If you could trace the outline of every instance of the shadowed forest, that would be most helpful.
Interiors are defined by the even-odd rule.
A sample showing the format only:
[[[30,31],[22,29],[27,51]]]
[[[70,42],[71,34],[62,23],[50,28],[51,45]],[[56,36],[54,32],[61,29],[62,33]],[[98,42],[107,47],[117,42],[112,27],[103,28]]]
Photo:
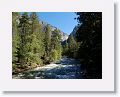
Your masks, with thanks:
[[[17,79],[101,79],[102,77],[102,12],[75,12],[76,16],[72,19],[77,20],[78,23],[70,34],[67,38],[63,34],[59,28],[54,27],[54,28],[49,24],[45,24],[43,21],[41,22],[38,17],[37,12],[28,13],[26,12],[21,13],[19,12],[13,12],[12,15],[12,78]],[[70,24],[66,25],[64,26],[70,26],[68,25]]]

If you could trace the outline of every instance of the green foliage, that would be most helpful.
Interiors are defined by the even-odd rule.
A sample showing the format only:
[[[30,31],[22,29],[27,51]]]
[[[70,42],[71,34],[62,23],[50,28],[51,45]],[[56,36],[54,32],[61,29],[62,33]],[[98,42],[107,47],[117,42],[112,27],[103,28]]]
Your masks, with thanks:
[[[52,33],[51,44],[51,48],[52,50],[56,50],[57,52],[57,59],[58,61],[61,57],[62,50],[61,49],[61,38],[60,31],[57,29],[55,29]]]
[[[63,55],[68,55],[68,49],[69,51],[68,44],[67,40],[66,40],[64,45],[62,45],[62,55],[65,56]]]
[[[57,50],[58,54],[57,55],[57,60],[60,60],[61,58],[62,52],[62,48],[60,44],[59,47]]]
[[[44,63],[47,64],[45,63],[49,63],[53,61],[54,61],[54,62],[60,59],[61,57],[61,38],[60,31],[57,29],[56,29],[52,31],[49,25],[47,25],[46,28],[44,40],[44,45],[45,49],[44,56]]]
[[[58,52],[56,50],[52,50],[50,55],[52,56],[50,57],[52,62],[56,62],[58,58],[57,59],[58,55]]]
[[[31,15],[31,19],[32,23],[31,25],[32,31],[31,37],[32,41],[31,43],[33,48],[32,52],[38,56],[40,60],[40,58],[44,55],[44,48],[45,50],[44,45],[43,41],[44,37],[42,33],[43,33],[41,29],[42,29],[41,25],[39,23],[38,17],[36,13],[34,11]]]
[[[79,59],[81,60],[82,68],[86,69],[88,76],[96,76],[97,74],[97,78],[101,78],[102,76],[102,13],[100,12],[78,12],[76,13],[78,22],[78,28],[75,35],[70,34],[68,40],[66,40],[64,45],[61,45],[61,37],[60,30],[56,29],[51,29],[51,27],[49,24],[44,27],[39,22],[38,16],[35,12],[28,14],[27,12],[23,13],[13,12],[12,15],[12,65],[13,73],[19,72],[23,70],[31,69],[37,66],[42,66],[40,65],[48,64],[51,62],[56,62],[61,59],[61,55]]]
[[[76,38],[79,43],[80,41],[80,44],[78,52],[78,57],[83,60],[80,62],[84,65],[81,66],[83,67],[87,70],[88,74],[88,76],[93,76],[97,75],[98,78],[101,78],[102,76],[102,13],[100,12],[83,12],[81,13],[76,13],[78,16],[78,18],[77,18],[79,22],[79,24],[81,24],[81,26],[79,26],[78,30],[76,34]]]
[[[87,74],[86,74],[88,78],[102,78],[102,13],[100,12],[79,12],[77,13],[76,13],[78,17],[77,16],[78,24],[77,28],[78,27],[74,36],[73,35],[69,35],[68,39],[63,46],[63,51],[62,55],[65,55],[69,57],[80,59],[81,65],[82,63],[81,68],[85,70]]]
[[[17,68],[21,68],[26,69],[30,67],[30,68],[34,67],[38,65],[42,65],[43,63],[42,59],[40,58],[43,57],[44,53],[45,50],[44,51],[44,47],[45,49],[43,40],[44,39],[42,29],[40,23],[39,25],[39,21],[36,13],[31,13],[30,17],[26,12],[22,14],[21,13],[21,17],[18,13],[13,13],[12,16],[12,35],[13,33],[12,39],[13,37],[12,51],[13,55],[12,53],[13,59],[12,57],[13,68],[13,72],[17,70]],[[17,64],[20,64],[18,67]]]
[[[13,12],[12,17],[12,37],[13,41],[12,42],[12,53],[13,73],[15,72],[19,72],[25,70],[33,68],[37,66],[41,66],[41,65],[50,63],[51,62],[55,62],[61,58],[61,37],[60,32],[58,29],[52,30],[49,24],[44,27],[44,31],[42,26],[39,22],[39,20],[37,14],[34,12],[29,15],[27,12],[21,14]]]
[[[19,13],[15,12],[16,13],[12,13],[12,60],[14,61],[11,61],[15,64],[18,60],[18,55],[19,41],[19,36],[18,29],[17,25],[18,27],[18,22],[17,21],[19,17]]]
[[[77,58],[77,52],[79,47],[79,43],[77,41],[76,43],[75,37],[72,36],[74,35],[69,35],[68,39],[69,40],[65,41],[65,45],[63,45],[63,55],[65,55],[69,57],[76,58]]]
[[[49,55],[50,49],[51,37],[51,29],[49,25],[47,25],[46,28],[45,34],[44,43],[46,55],[50,56]]]
[[[27,64],[28,58],[27,56],[26,56],[29,51],[27,50],[30,50],[29,44],[31,40],[30,39],[29,37],[31,33],[29,32],[31,31],[30,26],[30,21],[29,23],[30,19],[28,15],[28,13],[23,13],[23,14],[20,19],[19,28],[21,41],[20,42],[20,64],[24,66],[25,65]]]
[[[76,42],[73,36],[71,34],[68,39],[68,42],[69,54],[70,57],[74,57],[74,53],[76,49]]]

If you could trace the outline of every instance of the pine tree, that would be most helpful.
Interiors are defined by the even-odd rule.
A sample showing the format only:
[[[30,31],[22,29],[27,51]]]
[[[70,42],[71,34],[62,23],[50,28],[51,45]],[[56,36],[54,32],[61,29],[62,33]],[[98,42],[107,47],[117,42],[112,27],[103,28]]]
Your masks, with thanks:
[[[60,31],[57,29],[56,29],[52,32],[51,45],[51,51],[55,53],[56,56],[52,57],[53,61],[56,61],[60,59],[61,57],[61,51],[62,53],[61,48],[61,38]]]
[[[49,63],[50,61],[50,51],[51,37],[51,27],[48,25],[47,25],[45,30],[44,43],[45,50],[44,55],[44,63]]]
[[[83,65],[81,66],[84,66],[87,70],[89,76],[97,76],[97,78],[101,78],[102,76],[102,13],[100,12],[84,12],[80,13],[77,13],[78,17],[79,24],[81,24],[81,25],[78,30],[76,34],[77,41],[81,43],[79,48],[78,53],[80,59],[83,59],[82,63]]]
[[[42,57],[44,53],[44,49],[43,45],[44,47],[43,42],[42,32],[41,28],[42,30],[40,23],[39,25],[39,20],[37,14],[34,12],[33,12],[30,17],[31,21],[31,44],[32,50],[31,51],[33,56],[31,56],[30,61],[31,59],[32,63],[42,64],[41,56]]]
[[[24,70],[31,69],[39,65],[47,64],[51,62],[55,62],[57,61],[61,58],[61,54],[62,50],[61,49],[61,39],[60,30],[56,29],[54,31],[49,24],[43,27],[43,24],[40,24],[37,14],[35,12],[31,13],[23,12],[25,13],[13,13],[12,16],[12,40],[13,38],[12,45],[12,62],[14,66],[13,67],[14,71],[16,68],[19,72],[22,70]],[[18,64],[20,65],[15,65]]]
[[[27,53],[29,53],[31,46],[32,45],[28,42],[31,41],[30,38],[30,36],[29,36],[31,32],[30,25],[30,19],[27,12],[25,12],[25,14],[24,12],[19,20],[20,21],[19,25],[20,37],[21,38],[20,45],[20,49],[19,53],[20,59],[20,64],[23,66],[27,65],[27,63],[29,59],[28,60],[29,54]]]
[[[68,56],[68,44],[67,40],[65,40],[63,45],[62,46],[62,56]]]
[[[77,48],[77,44],[73,36],[74,35],[70,35],[68,39],[68,46],[69,50],[67,51],[69,51],[68,56],[70,57],[74,57],[74,52],[75,52]]]
[[[18,22],[17,22],[19,15],[17,12],[13,12],[12,15],[12,54],[13,58],[12,58],[14,63],[15,62],[18,60],[17,55],[19,43],[19,39],[18,26]]]
[[[19,38],[18,26],[18,22],[19,16],[20,16],[18,12],[13,12],[12,15],[12,63],[13,67],[13,71],[14,73],[18,63],[18,57],[19,45],[19,41],[20,43]]]

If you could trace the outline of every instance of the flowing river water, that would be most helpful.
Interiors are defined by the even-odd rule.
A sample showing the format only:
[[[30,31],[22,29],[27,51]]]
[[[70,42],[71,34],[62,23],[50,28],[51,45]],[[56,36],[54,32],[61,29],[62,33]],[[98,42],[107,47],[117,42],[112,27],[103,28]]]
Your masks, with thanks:
[[[62,57],[60,61],[56,63],[52,63],[41,67],[38,67],[32,70],[24,72],[25,73],[20,73],[13,77],[13,78],[18,79],[81,79],[82,77],[81,71],[82,72],[80,67],[81,65],[80,66],[80,61],[79,61],[75,59],[64,57]]]

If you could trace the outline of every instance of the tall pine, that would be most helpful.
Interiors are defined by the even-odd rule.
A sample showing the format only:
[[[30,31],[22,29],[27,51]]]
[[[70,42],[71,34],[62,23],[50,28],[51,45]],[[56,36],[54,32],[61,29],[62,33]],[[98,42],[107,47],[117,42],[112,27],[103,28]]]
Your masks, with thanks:
[[[45,27],[45,31],[44,34],[45,32],[44,36],[45,34],[44,39],[44,45],[45,49],[44,56],[44,63],[49,63],[50,61],[50,53],[51,49],[50,51],[51,47],[50,49],[51,39],[51,29],[50,25],[48,25]]]
[[[19,59],[21,66],[27,66],[27,64],[29,60],[29,54],[31,50],[31,44],[29,42],[31,41],[30,36],[31,32],[30,25],[30,19],[27,12],[26,12],[22,14],[20,19],[18,20],[20,21],[19,25],[20,39],[21,39],[20,42],[20,49],[19,54],[20,58]]]
[[[19,46],[20,40],[18,39],[20,39],[19,35],[18,26],[19,21],[18,21],[20,16],[18,12],[13,12],[12,15],[12,63],[13,67],[12,65],[13,69],[13,71],[14,73],[18,63],[18,58]]]
[[[40,29],[42,29],[40,24],[39,21],[37,14],[34,12],[33,12],[30,17],[31,21],[30,19],[31,23],[31,35],[30,33],[31,39],[31,52],[32,56],[31,54],[30,59],[32,62],[33,63],[35,63],[39,65],[42,64],[41,56],[42,57],[44,53],[44,49],[43,45],[44,47],[43,43],[42,30]]]
[[[57,29],[56,29],[52,32],[51,45],[51,57],[52,61],[56,61],[60,59],[61,57],[61,51],[62,53],[61,48],[61,38],[60,31]]]

